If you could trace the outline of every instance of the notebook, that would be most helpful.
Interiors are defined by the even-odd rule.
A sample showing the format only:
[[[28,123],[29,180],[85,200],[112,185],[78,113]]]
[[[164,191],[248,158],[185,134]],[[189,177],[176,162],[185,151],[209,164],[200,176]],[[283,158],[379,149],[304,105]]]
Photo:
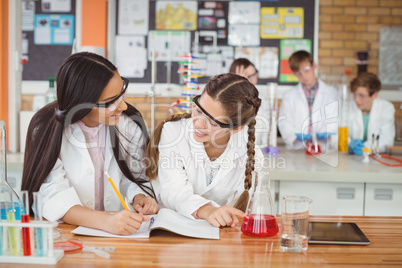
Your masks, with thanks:
[[[134,234],[126,236],[109,233],[105,231],[80,226],[72,231],[71,233],[81,235],[105,237],[124,238],[149,238],[152,231],[156,229],[160,229],[172,232],[180,235],[197,238],[212,239],[219,239],[219,228],[212,226],[207,220],[196,220],[190,219],[170,209],[163,208],[155,215],[150,215],[150,220],[146,222],[143,222],[139,230]]]
[[[331,244],[354,245],[369,245],[370,241],[361,230],[355,223],[346,223],[314,222],[310,222],[310,229],[309,244]]]

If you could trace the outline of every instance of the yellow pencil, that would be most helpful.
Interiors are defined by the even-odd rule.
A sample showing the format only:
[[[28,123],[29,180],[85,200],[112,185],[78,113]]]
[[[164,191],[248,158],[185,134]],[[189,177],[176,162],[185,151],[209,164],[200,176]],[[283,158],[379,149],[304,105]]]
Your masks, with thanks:
[[[129,209],[127,205],[124,201],[121,195],[116,187],[113,182],[108,173],[109,172],[105,172],[105,174],[108,178],[108,180],[116,193],[122,204],[126,210],[130,210]]]

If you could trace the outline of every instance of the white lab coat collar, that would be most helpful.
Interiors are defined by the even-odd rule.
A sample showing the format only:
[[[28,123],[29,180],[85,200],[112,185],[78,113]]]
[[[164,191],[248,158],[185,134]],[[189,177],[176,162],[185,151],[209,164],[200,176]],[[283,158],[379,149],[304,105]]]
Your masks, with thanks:
[[[88,149],[89,146],[86,142],[84,134],[82,130],[77,123],[68,126],[65,130],[65,135],[67,140],[75,147],[79,149],[82,156],[86,158],[88,161],[92,162]],[[108,170],[113,156],[113,152],[112,145],[110,139],[110,135],[109,126],[105,126],[107,135],[106,137],[106,141],[104,169]]]

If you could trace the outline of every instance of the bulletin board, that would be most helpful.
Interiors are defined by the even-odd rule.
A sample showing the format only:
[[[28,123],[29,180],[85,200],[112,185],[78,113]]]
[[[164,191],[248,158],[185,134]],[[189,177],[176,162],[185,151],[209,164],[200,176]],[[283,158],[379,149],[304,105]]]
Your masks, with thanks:
[[[23,8],[22,39],[22,49],[23,69],[22,75],[24,81],[30,80],[35,81],[46,81],[50,77],[56,77],[59,68],[62,63],[72,52],[73,41],[75,36],[75,22],[76,0],[69,0],[65,1],[55,0],[39,0],[37,1],[22,1]]]
[[[316,0],[225,1],[186,1],[154,0],[148,1],[148,6],[132,5],[136,0],[116,0],[115,38],[114,42],[115,60],[116,66],[124,72],[131,82],[140,83],[151,83],[151,49],[159,51],[156,62],[156,83],[180,83],[180,76],[177,72],[179,65],[176,50],[180,50],[190,52],[194,55],[202,55],[199,60],[201,67],[209,66],[205,76],[198,79],[199,83],[205,83],[213,76],[214,64],[218,61],[219,67],[215,73],[227,72],[234,58],[246,57],[256,65],[260,76],[258,84],[265,84],[269,82],[275,82],[281,85],[294,85],[297,81],[286,64],[290,54],[296,50],[304,49],[314,55],[318,38],[316,28],[318,17],[316,13]],[[218,51],[214,51],[214,43],[212,34],[218,36],[215,40]],[[197,34],[199,43],[193,43]],[[130,10],[136,10],[137,14],[133,15]],[[171,44],[167,41],[164,48],[164,40],[171,40]],[[141,27],[129,27],[141,24]]]

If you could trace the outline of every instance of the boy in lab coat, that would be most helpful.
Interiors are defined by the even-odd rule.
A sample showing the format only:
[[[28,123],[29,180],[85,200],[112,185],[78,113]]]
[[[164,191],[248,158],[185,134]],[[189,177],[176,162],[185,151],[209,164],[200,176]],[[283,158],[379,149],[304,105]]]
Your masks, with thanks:
[[[350,140],[349,147],[349,153],[361,155],[363,147],[371,148],[374,136],[376,148],[377,136],[379,137],[379,151],[384,152],[388,150],[388,147],[393,145],[395,136],[395,129],[394,120],[395,108],[389,101],[378,98],[379,92],[381,88],[381,82],[375,74],[366,72],[358,74],[358,75],[351,83],[351,89],[353,96],[354,102],[351,102],[351,107],[349,115],[349,136]]]
[[[338,93],[336,89],[324,83],[323,81],[316,78],[315,71],[317,67],[313,60],[312,55],[306,51],[297,51],[290,56],[289,60],[289,64],[292,71],[299,80],[299,83],[292,89],[284,93],[280,106],[280,110],[278,120],[278,127],[282,137],[288,149],[300,149],[304,148],[306,142],[312,138],[312,134],[316,134],[318,140],[322,140],[331,139],[331,135],[337,133],[338,125]]]

